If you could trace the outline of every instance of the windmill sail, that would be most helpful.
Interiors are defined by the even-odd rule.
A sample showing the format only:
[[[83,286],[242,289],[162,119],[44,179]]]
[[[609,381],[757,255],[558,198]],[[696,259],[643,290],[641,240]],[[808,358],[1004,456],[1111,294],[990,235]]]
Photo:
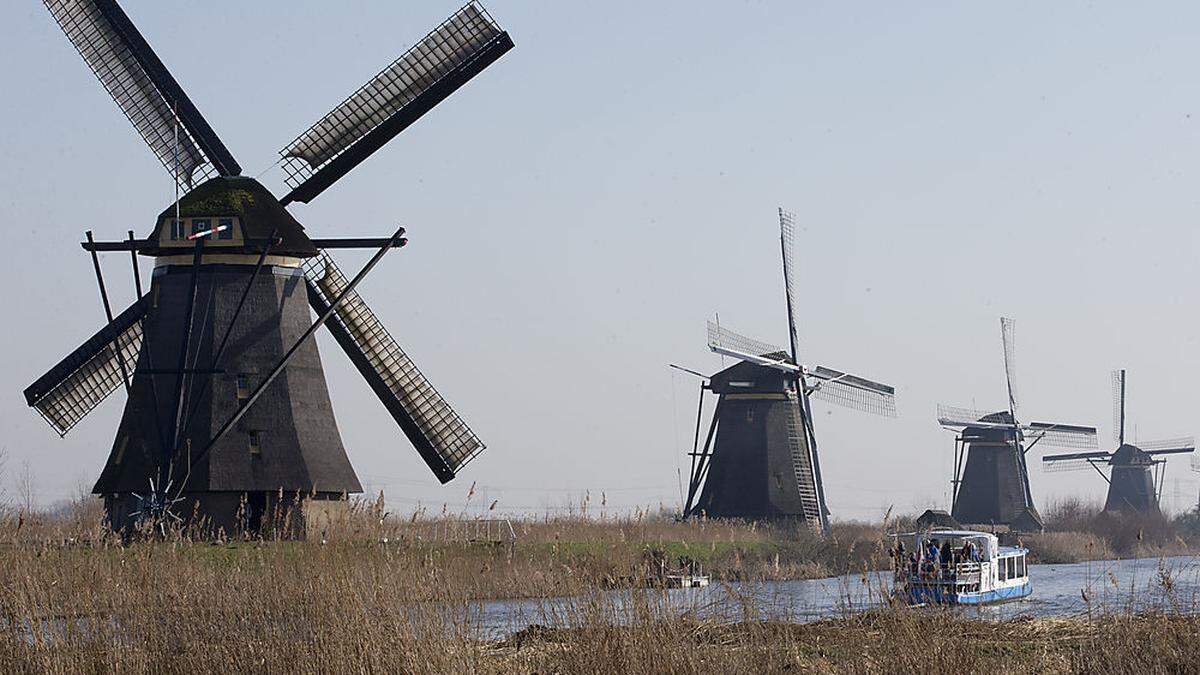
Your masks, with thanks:
[[[307,203],[513,47],[511,39],[476,1],[462,8],[279,152],[283,158],[287,184],[294,189],[280,201],[286,204],[296,200]]]
[[[822,366],[819,366],[807,373],[814,386],[811,395],[815,398],[846,407],[866,412],[892,417],[896,417],[895,400],[895,389],[891,386]]]
[[[43,0],[48,10],[96,76],[165,168],[183,188],[188,188],[211,175],[238,175],[242,170],[225,147],[119,6],[114,0]],[[181,123],[176,144],[176,112]]]
[[[1006,317],[1001,317],[1003,351],[1009,407],[1014,420],[1018,419],[1017,410],[1018,400],[1015,382],[1015,347],[1014,320]]]
[[[335,338],[440,481],[445,483],[486,447],[443,398],[400,347],[356,291],[351,291],[326,324]],[[323,252],[318,256],[308,259],[304,262],[310,305],[321,315],[347,286],[347,279],[329,256]]]
[[[1113,410],[1113,435],[1119,446],[1124,444],[1125,412],[1126,376],[1125,369],[1112,370]]]
[[[1080,425],[1045,422],[1034,422],[1018,425],[1013,423],[1008,413],[998,411],[990,412],[962,407],[939,404],[937,408],[937,418],[940,425],[949,429],[963,429],[967,428],[1021,430],[1029,442],[1038,441],[1043,444],[1059,447],[1084,448],[1094,448],[1098,446],[1096,427]]]
[[[791,362],[785,348],[760,341],[724,328],[709,320],[707,324],[709,348],[714,352],[753,363],[790,372],[798,372],[799,368]]]
[[[1095,427],[1044,422],[1032,422],[1021,426],[1029,441],[1041,439],[1040,443],[1057,447],[1080,448],[1098,448],[1097,431]]]
[[[941,426],[952,429],[964,428],[970,426],[1009,428],[1013,426],[1007,417],[1000,417],[1004,414],[996,411],[987,411],[943,404],[937,404],[937,420]]]
[[[1151,455],[1168,454],[1188,453],[1195,450],[1195,442],[1194,437],[1190,436],[1165,439],[1144,441],[1136,441],[1132,444]]]
[[[63,437],[66,433],[113,392],[131,378],[139,356],[143,335],[142,320],[150,303],[146,295],[123,312],[24,391],[27,402]]]
[[[790,352],[793,363],[799,363],[798,329],[796,322],[799,315],[796,309],[797,294],[795,290],[796,273],[794,267],[792,250],[794,246],[794,214],[779,207],[778,213],[780,221],[781,241],[789,331],[789,340]]]
[[[1101,451],[1047,455],[1042,457],[1046,471],[1053,472],[1075,471],[1089,469],[1099,464],[1107,464],[1111,459],[1113,453]]]

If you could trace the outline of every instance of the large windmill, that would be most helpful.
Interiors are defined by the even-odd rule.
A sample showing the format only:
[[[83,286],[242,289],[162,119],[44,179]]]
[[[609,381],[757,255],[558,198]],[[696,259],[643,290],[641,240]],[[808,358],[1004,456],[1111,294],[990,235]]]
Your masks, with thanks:
[[[800,363],[797,333],[796,278],[793,262],[794,215],[779,209],[789,347],[785,349],[748,338],[709,322],[707,343],[713,352],[739,359],[738,363],[707,378],[701,385],[700,398],[685,517],[703,512],[708,517],[747,518],[797,518],[827,530],[828,515],[811,412],[811,397],[878,414],[895,416],[893,387],[822,366],[809,369]],[[719,396],[702,449],[699,444],[705,390]]]
[[[937,419],[943,427],[957,432],[955,443],[952,516],[960,523],[982,525],[1006,525],[1017,531],[1041,531],[1042,522],[1033,502],[1025,456],[1029,449],[1042,442],[1048,445],[1084,448],[1097,448],[1095,427],[1044,422],[1021,423],[1015,384],[1014,321],[1008,318],[1001,318],[1002,340],[1008,403],[1007,411],[989,412],[938,404]]]
[[[1160,514],[1161,491],[1166,460],[1165,455],[1191,453],[1195,451],[1195,439],[1189,436],[1162,440],[1126,442],[1126,371],[1121,369],[1112,372],[1115,450],[1047,455],[1042,457],[1048,471],[1060,471],[1093,469],[1109,484],[1104,510],[1110,512],[1120,512],[1140,514]],[[1109,469],[1107,476],[1102,468],[1105,464]]]
[[[280,200],[256,180],[248,178],[115,0],[44,0],[54,19],[176,182],[176,200],[158,216],[147,238],[95,243],[89,231],[84,248],[91,252],[109,323],[24,391],[28,402],[63,436],[113,391],[123,387],[129,395],[111,453],[93,492],[102,495],[111,524],[121,530],[145,519],[185,519],[194,514],[219,527],[252,526],[283,497],[303,501],[305,515],[336,511],[347,493],[362,492],[337,430],[314,334],[324,324],[440,481],[447,482],[485,446],[430,384],[354,289],[388,249],[404,245],[403,228],[390,237],[366,239],[311,239],[286,206],[314,198],[511,48],[512,40],[476,1],[464,6],[279,152],[290,191]],[[144,295],[134,256],[137,301],[113,317],[97,254],[102,251],[124,251],[156,258],[150,286]],[[339,248],[376,248],[378,252],[358,274],[348,280],[326,251]]]

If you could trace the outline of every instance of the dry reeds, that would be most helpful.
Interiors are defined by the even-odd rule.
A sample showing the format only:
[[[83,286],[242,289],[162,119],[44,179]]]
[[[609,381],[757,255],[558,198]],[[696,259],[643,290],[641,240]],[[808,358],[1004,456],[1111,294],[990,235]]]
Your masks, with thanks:
[[[128,544],[105,534],[94,509],[53,518],[19,513],[0,518],[0,668],[7,672],[86,672],[265,671],[292,672],[774,672],[782,670],[865,672],[957,671],[1170,671],[1189,668],[1200,655],[1194,635],[1200,624],[1183,610],[1154,616],[1106,615],[1070,620],[978,621],[950,612],[888,607],[808,624],[764,620],[753,598],[711,593],[706,605],[679,607],[658,590],[627,591],[650,573],[647,556],[700,560],[724,578],[758,580],[875,569],[886,563],[881,527],[841,523],[826,539],[801,529],[712,522],[679,523],[648,517],[617,519],[547,518],[512,523],[518,539],[515,546],[434,540],[431,533],[455,518],[391,517],[376,502],[356,506],[345,537],[327,542],[249,539],[217,544],[174,536]],[[493,598],[526,598],[523,618],[509,630],[496,630],[505,620]]]

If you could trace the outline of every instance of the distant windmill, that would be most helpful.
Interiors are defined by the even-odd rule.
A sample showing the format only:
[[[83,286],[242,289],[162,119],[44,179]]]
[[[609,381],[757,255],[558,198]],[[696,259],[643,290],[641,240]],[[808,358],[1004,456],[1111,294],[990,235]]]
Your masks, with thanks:
[[[1126,413],[1126,371],[1122,369],[1112,372],[1114,408],[1114,436],[1118,447],[1109,453],[1104,451],[1049,455],[1042,457],[1048,471],[1065,471],[1093,468],[1109,485],[1104,511],[1144,514],[1160,514],[1160,501],[1166,460],[1162,455],[1193,453],[1195,449],[1194,439],[1190,436],[1163,440],[1125,443]],[[1106,465],[1111,469],[1107,476],[1100,465]]]
[[[938,404],[938,424],[957,433],[955,444],[952,516],[961,523],[1006,525],[1018,531],[1041,531],[1042,523],[1031,494],[1025,455],[1038,442],[1064,447],[1097,448],[1095,427],[1041,422],[1020,423],[1015,385],[1014,322],[1009,318],[1001,318],[1002,338],[1008,401],[1008,410],[989,412]]]
[[[809,397],[884,415],[895,416],[893,387],[821,366],[810,369],[800,364],[796,323],[799,316],[791,249],[794,238],[794,215],[779,209],[789,342],[789,348],[773,346],[738,334],[709,322],[707,343],[712,351],[741,361],[711,376],[702,384],[688,493],[683,516],[699,514],[719,518],[798,518],[824,530],[829,524]],[[699,444],[705,390],[719,395],[703,448]]]

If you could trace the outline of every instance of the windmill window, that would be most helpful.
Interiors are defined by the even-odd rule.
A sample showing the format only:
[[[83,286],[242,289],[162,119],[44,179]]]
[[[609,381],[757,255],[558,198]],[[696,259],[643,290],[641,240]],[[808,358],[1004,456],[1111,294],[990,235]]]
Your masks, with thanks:
[[[224,227],[225,229],[218,233],[218,239],[223,240],[233,240],[233,219],[228,218],[218,219],[218,227]]]
[[[238,374],[237,378],[236,393],[237,399],[240,401],[249,398],[250,393],[249,380],[249,376],[245,374]]]
[[[170,238],[173,240],[180,240],[185,238],[185,221],[181,220],[171,219],[171,231]]]
[[[261,431],[251,431],[249,434],[249,451],[251,455],[256,457],[261,456],[262,452],[261,443]]]
[[[210,228],[210,219],[192,219],[191,233],[194,234],[206,230]]]

